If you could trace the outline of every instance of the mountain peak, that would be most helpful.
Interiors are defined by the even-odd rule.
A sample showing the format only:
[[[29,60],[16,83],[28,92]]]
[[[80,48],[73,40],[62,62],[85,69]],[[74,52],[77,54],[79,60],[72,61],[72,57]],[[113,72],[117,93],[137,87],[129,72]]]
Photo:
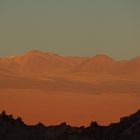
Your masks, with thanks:
[[[28,52],[25,54],[32,55],[44,54],[45,53],[39,50],[32,50]]]
[[[43,56],[54,57],[58,56],[57,57],[60,55],[53,53],[49,52],[45,52],[38,50],[32,50],[30,51],[26,53],[25,52],[25,56],[30,56],[28,57],[35,56]]]
[[[97,55],[92,58],[94,58],[100,60],[114,60],[112,58],[104,54],[97,54]]]
[[[2,111],[1,115],[6,115],[6,111]]]

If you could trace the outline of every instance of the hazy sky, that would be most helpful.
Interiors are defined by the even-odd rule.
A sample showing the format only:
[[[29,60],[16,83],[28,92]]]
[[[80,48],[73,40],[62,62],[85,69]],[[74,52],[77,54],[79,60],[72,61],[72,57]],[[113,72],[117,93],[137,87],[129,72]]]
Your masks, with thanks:
[[[94,55],[98,53],[104,53],[116,58],[122,59],[123,58],[130,58],[135,56],[140,55],[140,0],[0,0],[0,56],[13,55],[21,53],[25,51],[37,49],[58,53],[64,55],[82,55],[86,56],[90,55]]]

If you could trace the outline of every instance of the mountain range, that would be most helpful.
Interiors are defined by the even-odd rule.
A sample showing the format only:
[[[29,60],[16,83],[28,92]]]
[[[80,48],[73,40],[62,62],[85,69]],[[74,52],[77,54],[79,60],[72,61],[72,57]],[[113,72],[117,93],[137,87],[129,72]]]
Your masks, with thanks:
[[[15,56],[7,57],[0,58],[0,88],[21,88],[25,89],[32,88],[36,88],[48,90],[59,90],[66,91],[87,92],[91,93],[104,92],[109,92],[113,89],[116,92],[140,92],[139,83],[140,85],[140,57],[135,58],[131,60],[122,60],[120,61],[114,60],[110,57],[106,55],[98,55],[91,57],[75,57],[61,56],[56,54],[38,51],[39,50],[34,50],[19,56]],[[121,89],[117,87],[121,87]],[[55,84],[55,89],[54,87]]]
[[[99,74],[104,75],[133,76],[139,76],[140,70],[140,57],[137,57],[133,59],[129,60],[121,60],[119,61],[115,60],[108,56],[103,54],[94,56],[92,57],[79,57],[61,56],[56,54],[38,51],[39,50],[35,50],[26,53],[20,56],[16,56],[6,57],[0,58],[0,74],[3,75],[15,75],[26,76],[24,75],[45,76],[51,74],[51,75],[62,74],[72,74],[76,73],[88,75],[95,75]]]

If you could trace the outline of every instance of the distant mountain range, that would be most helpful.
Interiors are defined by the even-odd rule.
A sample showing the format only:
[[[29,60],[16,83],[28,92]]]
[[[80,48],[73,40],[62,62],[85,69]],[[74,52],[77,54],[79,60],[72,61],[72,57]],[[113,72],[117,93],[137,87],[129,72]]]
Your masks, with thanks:
[[[79,92],[92,93],[99,93],[103,92],[112,93],[139,93],[140,91],[139,84],[140,86],[140,56],[130,60],[125,60],[117,61],[113,59],[106,55],[98,55],[91,57],[72,57],[68,56],[66,57],[51,53],[43,52],[36,50],[35,51],[31,51],[19,56],[15,56],[7,57],[0,58],[0,88],[30,89],[35,88],[46,90],[48,91],[52,90],[61,91]]]
[[[114,60],[108,56],[104,55],[97,55],[93,57],[66,57],[51,53],[42,52],[37,50],[33,51],[31,51],[24,54],[20,56],[15,56],[0,58],[0,75],[18,75],[23,76],[27,75],[44,76],[51,74],[55,74],[53,75],[65,73],[71,74],[75,73],[91,75],[98,75],[96,74],[108,75],[131,76],[139,76],[140,72],[140,57],[135,58],[131,60],[124,60],[118,61]]]
[[[41,123],[39,123],[36,125],[29,126],[24,123],[21,118],[14,119],[12,115],[7,115],[4,110],[0,115],[0,140],[140,140],[140,111],[138,111],[134,114],[130,115],[131,116],[120,118],[120,122],[111,124],[112,125],[106,126],[101,126],[96,123],[98,122],[92,122],[90,126],[88,127],[80,126],[82,127],[71,127],[71,126],[64,123],[61,124],[56,126],[46,126]]]

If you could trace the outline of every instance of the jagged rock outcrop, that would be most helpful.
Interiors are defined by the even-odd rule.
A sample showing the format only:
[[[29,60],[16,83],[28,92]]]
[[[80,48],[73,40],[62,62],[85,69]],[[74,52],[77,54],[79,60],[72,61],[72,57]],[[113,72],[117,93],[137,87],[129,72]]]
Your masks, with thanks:
[[[98,122],[92,122],[89,127],[70,127],[72,126],[65,124],[67,123],[63,123],[57,126],[46,126],[41,123],[37,123],[39,124],[33,126],[29,126],[24,123],[21,118],[14,119],[12,115],[7,115],[5,111],[2,112],[0,116],[0,140],[140,140],[140,110],[133,114],[128,117],[121,118],[119,123],[115,123],[108,126],[101,126],[96,123]]]

